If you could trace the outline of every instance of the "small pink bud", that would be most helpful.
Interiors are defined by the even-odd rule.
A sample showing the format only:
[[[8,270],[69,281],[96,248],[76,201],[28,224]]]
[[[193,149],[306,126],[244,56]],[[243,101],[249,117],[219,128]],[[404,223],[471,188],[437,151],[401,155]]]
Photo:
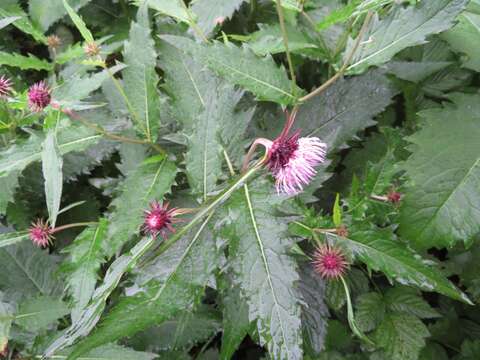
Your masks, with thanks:
[[[89,42],[91,43],[87,43],[84,47],[84,52],[90,57],[94,57],[100,54],[100,47],[94,42]]]
[[[11,92],[12,88],[12,82],[7,77],[3,76],[1,76],[0,79],[0,97],[8,95]]]
[[[347,227],[344,225],[340,225],[336,230],[336,234],[341,237],[348,237],[349,233]]]
[[[175,219],[175,217],[183,213],[182,211],[176,208],[168,209],[170,203],[165,203],[161,205],[156,201],[155,201],[150,204],[150,210],[145,211],[144,219],[144,223],[142,227],[143,232],[148,235],[155,236],[155,237],[159,234],[165,239],[169,232],[176,232],[172,225],[181,221],[180,219]]]
[[[402,195],[401,193],[391,190],[387,195],[387,198],[389,202],[396,204],[397,204],[401,201]]]
[[[29,88],[28,93],[28,101],[31,111],[36,112],[40,112],[51,103],[51,91],[47,84],[43,81],[39,81],[41,82],[36,83]]]
[[[40,247],[44,247],[48,246],[53,238],[52,234],[53,232],[51,227],[47,223],[40,219],[38,219],[36,223],[32,223],[31,227],[29,229],[29,236],[34,244]]]
[[[322,245],[317,248],[314,254],[314,259],[313,263],[315,271],[324,279],[336,279],[343,275],[346,271],[348,267],[348,263],[341,249],[328,245]]]
[[[226,19],[224,16],[220,16],[216,18],[215,19],[214,21],[215,25],[222,25]]]

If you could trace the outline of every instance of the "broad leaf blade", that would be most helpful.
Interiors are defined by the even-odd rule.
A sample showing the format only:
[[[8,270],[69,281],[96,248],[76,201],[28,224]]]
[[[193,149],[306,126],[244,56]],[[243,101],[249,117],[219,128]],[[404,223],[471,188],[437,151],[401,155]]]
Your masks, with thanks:
[[[42,148],[42,168],[45,181],[45,194],[47,206],[49,214],[49,221],[51,226],[55,228],[55,225],[60,206],[63,184],[63,175],[62,170],[63,162],[62,157],[58,148],[56,135],[54,131],[50,131],[43,143]]]
[[[4,233],[0,234],[0,248],[3,247],[15,244],[24,240],[29,239],[29,236],[27,231],[21,231],[19,232],[14,232]]]
[[[220,25],[224,21],[232,17],[235,12],[237,11],[246,0],[197,0],[192,5],[191,9],[193,13],[197,15],[197,24],[206,36],[210,36],[217,25]]]
[[[247,47],[239,48],[231,44],[225,45],[218,43],[209,46],[198,44],[188,38],[169,35],[164,35],[160,37],[174,46],[191,55],[200,63],[207,66],[218,75],[224,78],[231,83],[241,86],[255,94],[259,100],[273,101],[285,105],[294,104],[301,91],[297,86],[291,93],[291,84],[284,70],[279,68],[270,57],[260,58],[256,56]]]
[[[46,36],[42,33],[44,32],[31,22],[27,15],[20,6],[16,5],[12,5],[4,8],[0,7],[0,16],[7,18],[8,17],[20,17],[12,24],[21,31],[32,36],[35,40],[41,43],[45,44],[47,43]]]
[[[437,34],[450,28],[457,15],[463,10],[468,0],[425,0],[420,2],[415,6],[411,6],[404,8],[400,5],[396,5],[387,17],[381,20],[374,18],[373,24],[365,35],[348,69],[352,73],[358,73],[362,72],[371,66],[383,64],[388,61],[397,53],[406,48],[416,45],[425,44],[427,35]],[[345,54],[349,54],[354,45],[354,41],[351,40]]]
[[[59,0],[29,0],[29,12],[34,22],[39,24],[43,30],[47,30],[52,24],[64,17],[67,13],[67,11],[63,4],[63,2]],[[76,11],[77,11],[92,0],[68,0],[71,7]]]
[[[402,204],[400,222],[400,233],[418,248],[453,246],[457,242],[469,243],[473,236],[480,232],[480,190],[478,186],[480,175],[480,129],[478,125],[478,116],[480,108],[478,95],[455,94],[450,97],[454,105],[446,105],[442,108],[425,110],[419,114],[424,120],[424,127],[408,139],[414,144],[412,148],[413,153],[404,166],[410,179],[405,198]]]
[[[68,314],[69,310],[65,303],[59,299],[48,296],[28,299],[21,303],[15,317],[15,323],[29,331],[36,332],[46,329],[58,319]]]

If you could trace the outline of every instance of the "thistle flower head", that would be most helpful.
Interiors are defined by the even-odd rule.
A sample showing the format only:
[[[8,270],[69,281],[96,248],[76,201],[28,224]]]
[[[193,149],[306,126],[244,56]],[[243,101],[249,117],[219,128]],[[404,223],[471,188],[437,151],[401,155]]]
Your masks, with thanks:
[[[8,94],[12,89],[12,82],[6,77],[2,75],[0,78],[0,97],[8,95]]]
[[[53,238],[52,233],[52,229],[47,222],[46,222],[38,218],[37,222],[31,224],[31,226],[29,229],[29,236],[34,244],[40,247],[46,247],[50,243]]]
[[[176,216],[181,214],[183,212],[176,208],[168,209],[169,203],[160,204],[156,200],[150,204],[150,209],[144,212],[144,223],[142,229],[144,233],[152,236],[156,236],[159,234],[165,239],[169,232],[176,232],[172,225],[176,223],[182,221],[179,219],[175,219]]]
[[[90,57],[94,57],[100,54],[100,47],[94,42],[88,42],[84,47],[84,52]]]
[[[56,49],[60,47],[62,43],[61,39],[57,36],[57,35],[53,34],[47,37],[47,44],[50,49]]]
[[[36,83],[29,88],[28,93],[28,98],[29,108],[34,112],[40,112],[51,103],[51,91],[47,84],[43,81],[39,81],[41,82]]]
[[[348,263],[341,249],[328,245],[320,245],[316,250],[314,254],[314,259],[313,263],[315,271],[324,279],[336,279],[344,274],[348,267]]]
[[[402,196],[402,194],[393,190],[387,194],[387,197],[388,201],[394,204],[398,204],[401,200]]]

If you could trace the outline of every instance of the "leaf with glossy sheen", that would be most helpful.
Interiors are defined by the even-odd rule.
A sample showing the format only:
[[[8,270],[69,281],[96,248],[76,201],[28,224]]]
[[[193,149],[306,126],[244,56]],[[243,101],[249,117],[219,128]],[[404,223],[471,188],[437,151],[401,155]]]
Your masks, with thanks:
[[[271,57],[259,58],[252,51],[245,47],[239,48],[231,44],[225,45],[217,42],[212,45],[204,45],[195,43],[194,41],[184,37],[169,35],[164,35],[160,37],[169,43],[194,57],[196,61],[208,67],[217,74],[233,84],[238,85],[252,92],[260,100],[273,101],[285,105],[293,104],[297,101],[297,96],[301,94],[301,90],[296,86],[292,94],[291,84],[284,69],[278,67]]]
[[[129,297],[123,297],[118,304],[111,309],[90,335],[75,346],[72,356],[72,360],[97,346],[120,339],[126,336],[130,336],[153,325],[160,324],[187,310],[191,310],[200,300],[204,292],[204,288],[218,264],[220,253],[216,246],[214,238],[207,228],[209,217],[201,225],[177,242],[151,264],[142,270],[151,274],[155,278],[141,286],[146,290]]]
[[[382,64],[388,61],[397,53],[405,48],[426,43],[426,36],[437,34],[450,28],[454,23],[455,18],[464,8],[469,0],[423,0],[415,6],[410,6],[405,8],[401,5],[396,5],[386,17],[380,20],[375,16],[359,47],[356,52],[347,71],[351,73],[359,73],[365,71],[368,67]],[[349,54],[354,45],[354,41],[350,39],[345,54]]]
[[[48,212],[49,212],[49,221],[52,227],[55,227],[57,217],[60,207],[63,184],[63,175],[62,170],[63,162],[62,157],[58,148],[57,138],[54,130],[51,130],[44,141],[42,147],[42,164],[43,176],[45,180],[45,194]]]
[[[18,310],[15,315],[15,323],[29,331],[36,332],[46,329],[52,324],[56,322],[56,321],[69,313],[67,305],[58,298],[53,298],[49,296],[45,296],[41,297],[27,299],[20,304]]]
[[[301,311],[299,294],[296,290],[296,284],[299,279],[296,263],[287,253],[293,245],[293,240],[286,236],[287,226],[285,221],[274,216],[275,206],[280,204],[283,199],[275,193],[271,183],[265,180],[260,180],[255,184],[237,191],[226,204],[225,222],[223,233],[229,240],[229,261],[232,268],[233,284],[240,287],[241,295],[248,305],[249,309],[249,320],[256,323],[256,327],[261,344],[267,346],[271,357],[277,359],[302,359],[302,342]]]
[[[53,69],[53,64],[45,60],[40,59],[33,55],[24,56],[17,53],[9,53],[0,51],[0,65],[5,65],[13,67],[17,67],[23,70],[46,70],[48,71]]]
[[[63,2],[59,0],[29,0],[29,11],[30,15],[34,21],[40,25],[44,30],[48,30],[51,25],[62,18],[67,15],[67,11],[63,4]],[[92,0],[68,0],[68,4],[76,11],[77,11]]]
[[[103,243],[107,228],[107,224],[106,220],[100,220],[99,225],[96,227],[86,229],[78,235],[72,244],[64,250],[71,257],[62,265],[67,273],[66,281],[68,286],[68,293],[72,296],[73,306],[71,311],[72,321],[76,322],[79,318],[81,311],[88,303],[94,291],[98,276],[98,271],[104,259]]]
[[[302,136],[316,136],[327,143],[329,152],[333,151],[355,136],[357,132],[375,124],[373,117],[381,112],[392,102],[392,98],[397,92],[382,71],[376,70],[360,76],[339,80],[320,95],[311,99],[300,107],[295,126],[302,129]]]
[[[471,303],[467,296],[458,289],[443,275],[439,269],[428,265],[419,255],[411,251],[404,245],[392,234],[391,229],[371,229],[353,226],[349,229],[350,233],[349,238],[340,237],[334,234],[326,234],[327,237],[344,245],[350,250],[355,257],[365,264],[371,269],[377,271],[382,271],[387,277],[404,285],[415,286],[425,291],[434,291],[450,297],[467,303]]]
[[[134,171],[129,173],[120,187],[120,195],[114,199],[111,205],[114,208],[109,217],[110,226],[109,226],[106,239],[106,252],[110,257],[117,251],[134,235],[138,234],[144,218],[144,211],[149,209],[150,203],[155,200],[161,203],[173,184],[177,173],[177,168],[175,164],[167,160],[147,164],[142,162]]]
[[[160,109],[159,95],[157,90],[158,76],[155,70],[157,57],[153,40],[151,37],[151,31],[149,26],[148,9],[146,5],[142,5],[138,11],[137,22],[132,23],[129,36],[129,40],[124,44],[124,60],[127,67],[122,73],[123,77],[124,88],[132,108],[133,113],[133,121],[136,126],[138,131],[144,134],[149,140],[154,141],[156,140],[159,127]]]
[[[408,139],[413,144],[410,149],[413,153],[403,166],[410,180],[402,203],[400,221],[400,233],[418,248],[441,247],[453,246],[457,242],[468,244],[480,230],[480,190],[479,186],[480,176],[480,129],[479,125],[480,97],[476,94],[455,94],[450,97],[454,104],[445,104],[443,108],[436,108],[422,111],[420,115],[423,121],[423,128]]]

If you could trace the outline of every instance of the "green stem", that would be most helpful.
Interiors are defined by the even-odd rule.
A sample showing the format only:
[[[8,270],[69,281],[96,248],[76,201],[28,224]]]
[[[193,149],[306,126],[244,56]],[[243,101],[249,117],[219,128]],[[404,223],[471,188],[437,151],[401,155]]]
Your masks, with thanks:
[[[294,92],[296,85],[296,80],[295,73],[292,60],[291,55],[289,50],[288,37],[285,24],[283,9],[281,4],[281,0],[277,0],[276,3],[276,7],[280,25],[282,33],[284,45],[285,47],[288,65],[292,83],[291,90],[292,94]]]
[[[195,21],[191,15],[190,9],[186,5],[184,0],[181,0],[181,3],[185,10],[187,14],[189,22],[189,24],[200,39],[206,43],[210,43],[208,39],[200,27],[199,28]]]
[[[50,232],[53,234],[70,228],[79,227],[83,227],[92,225],[96,225],[99,223],[97,222],[83,222],[79,223],[74,223],[56,227]]]

